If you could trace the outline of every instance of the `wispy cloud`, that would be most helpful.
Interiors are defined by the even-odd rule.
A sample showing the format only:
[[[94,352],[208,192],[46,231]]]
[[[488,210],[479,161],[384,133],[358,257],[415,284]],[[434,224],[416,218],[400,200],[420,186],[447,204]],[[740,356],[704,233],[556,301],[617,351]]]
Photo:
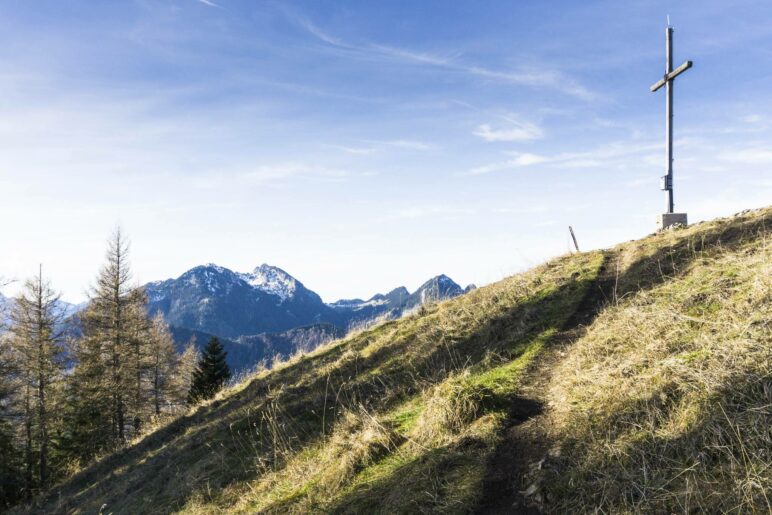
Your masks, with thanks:
[[[661,144],[647,143],[636,144],[626,143],[612,143],[587,152],[573,152],[561,153],[550,156],[531,153],[509,152],[510,159],[473,168],[460,175],[481,175],[506,170],[542,165],[558,166],[562,168],[589,168],[605,166],[631,159],[634,155],[638,159],[644,161],[648,159],[650,152],[660,148]]]
[[[755,165],[772,165],[772,150],[766,147],[751,147],[747,148],[739,149],[729,152],[723,152],[718,155],[720,160]]]
[[[468,171],[465,175],[481,175],[508,169],[525,167],[550,161],[549,157],[544,156],[531,153],[515,153],[512,158],[505,161],[489,164],[474,168]]]
[[[368,48],[385,56],[389,56],[393,58],[418,63],[420,63],[443,67],[451,67],[455,66],[453,58],[434,55],[427,53],[417,52],[409,50],[382,45],[372,44]]]
[[[417,140],[400,139],[394,140],[378,140],[366,139],[357,141],[368,144],[365,146],[358,146],[334,144],[325,144],[326,147],[336,149],[349,154],[358,155],[370,155],[387,152],[389,148],[406,150],[411,151],[427,151],[437,149],[436,145]]]
[[[328,147],[340,150],[346,153],[358,155],[370,155],[378,152],[378,148],[368,147],[354,147],[342,145],[327,145]]]
[[[494,128],[489,124],[482,124],[472,133],[490,142],[500,142],[523,141],[538,139],[543,137],[543,130],[538,126],[530,123],[512,120],[512,126],[501,128]]]
[[[740,118],[741,121],[747,123],[754,124],[763,121],[763,117],[761,115],[757,114],[750,114]]]
[[[329,181],[340,181],[350,177],[355,174],[349,171],[340,169],[315,166],[311,166],[303,163],[294,163],[290,162],[267,165],[262,165],[238,175],[238,180],[245,185],[259,185],[273,182],[277,182],[301,176],[308,178],[314,178]]]
[[[357,176],[362,177],[372,175],[371,173],[357,173],[343,169],[314,166],[298,162],[273,163],[272,164],[260,165],[247,169],[214,170],[207,172],[201,172],[187,179],[188,184],[199,190],[211,190],[239,188],[247,188],[272,184],[279,185],[291,180],[299,178],[338,182]]]
[[[390,147],[422,151],[426,151],[436,149],[436,145],[417,140],[398,139],[396,140],[362,140],[365,142]]]
[[[210,7],[215,7],[219,8],[222,7],[218,4],[210,0],[197,0],[201,3]]]
[[[470,215],[476,212],[470,208],[464,208],[435,205],[427,206],[414,206],[396,210],[388,219],[415,219],[431,217],[436,217],[451,218],[464,215]]]
[[[336,47],[352,49],[355,48],[346,44],[339,39],[329,34],[321,29],[306,18],[301,16],[291,16],[292,19],[312,35],[323,42]]]
[[[477,66],[458,66],[458,68],[471,74],[486,78],[498,80],[512,84],[533,87],[547,87],[584,100],[592,100],[596,98],[595,94],[574,79],[557,70],[545,68],[537,71],[524,69],[513,71],[500,71]]]
[[[306,18],[298,15],[290,15],[291,19],[319,41],[338,49],[364,57],[377,58],[385,58],[404,62],[431,66],[476,77],[528,87],[545,87],[585,100],[593,100],[596,95],[571,77],[542,63],[538,70],[534,68],[503,71],[481,66],[464,63],[456,53],[446,56],[369,42],[358,44],[351,44],[321,29]]]

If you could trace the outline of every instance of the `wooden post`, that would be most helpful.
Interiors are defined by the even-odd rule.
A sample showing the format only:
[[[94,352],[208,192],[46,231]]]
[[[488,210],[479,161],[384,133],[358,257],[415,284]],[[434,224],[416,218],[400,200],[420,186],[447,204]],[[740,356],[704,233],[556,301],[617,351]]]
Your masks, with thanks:
[[[580,252],[576,238],[573,230],[571,226],[569,226],[569,229],[574,245],[577,252]]]

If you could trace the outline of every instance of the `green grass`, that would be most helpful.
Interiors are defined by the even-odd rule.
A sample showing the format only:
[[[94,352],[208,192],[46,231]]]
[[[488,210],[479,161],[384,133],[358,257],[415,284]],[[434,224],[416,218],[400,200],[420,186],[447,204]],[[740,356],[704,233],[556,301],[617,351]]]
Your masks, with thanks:
[[[98,512],[103,504],[112,513],[165,512],[202,513],[365,513],[468,512],[479,503],[492,455],[502,443],[504,424],[531,371],[548,352],[554,367],[545,379],[552,447],[563,450],[545,461],[541,508],[550,511],[683,511],[684,506],[708,507],[716,490],[725,506],[764,511],[766,501],[755,485],[769,486],[769,441],[760,428],[769,427],[769,368],[769,282],[759,279],[769,272],[767,224],[772,210],[660,234],[606,251],[562,256],[531,270],[426,309],[403,319],[381,324],[260,373],[130,446],[89,466],[36,501],[30,511],[80,513]],[[577,340],[563,354],[555,353],[555,342],[565,344],[568,333]],[[699,457],[702,468],[690,468]]]

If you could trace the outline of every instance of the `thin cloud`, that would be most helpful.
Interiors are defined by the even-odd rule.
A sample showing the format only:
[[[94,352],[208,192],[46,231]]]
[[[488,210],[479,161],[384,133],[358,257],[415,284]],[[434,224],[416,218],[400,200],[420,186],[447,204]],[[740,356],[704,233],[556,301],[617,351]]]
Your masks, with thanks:
[[[718,157],[723,161],[731,161],[745,164],[758,165],[772,165],[772,150],[762,147],[753,147],[749,148],[740,149],[730,152],[721,152]]]
[[[238,180],[245,185],[261,185],[267,183],[279,182],[290,179],[300,177],[314,178],[329,181],[339,181],[344,180],[354,175],[346,170],[312,166],[301,163],[293,163],[291,162],[268,165],[261,165],[251,170],[238,175]]]
[[[222,7],[218,4],[210,0],[197,0],[201,3],[205,5],[211,7],[220,8]]]
[[[652,150],[659,149],[661,144],[648,143],[638,144],[613,143],[587,152],[562,153],[551,156],[542,155],[530,153],[510,152],[511,158],[505,161],[480,166],[471,169],[460,175],[481,175],[506,170],[542,165],[558,166],[562,168],[589,168],[608,167],[621,161],[628,161],[634,156],[646,160]]]
[[[490,142],[496,142],[525,141],[537,139],[543,137],[543,130],[539,127],[533,124],[522,122],[514,122],[514,127],[494,129],[490,124],[482,124],[472,133]]]
[[[378,148],[368,147],[353,147],[342,145],[326,145],[327,147],[335,149],[342,151],[346,153],[358,155],[370,155],[378,152]]]
[[[473,209],[434,205],[430,206],[416,206],[399,209],[392,213],[392,215],[382,220],[392,220],[396,219],[407,220],[432,217],[454,218],[454,217],[471,215],[476,213]]]
[[[397,140],[363,140],[364,142],[391,147],[413,150],[424,151],[432,150],[436,148],[436,145],[416,140],[399,139]]]
[[[419,63],[428,64],[441,67],[454,66],[452,58],[438,56],[426,53],[417,52],[388,46],[374,44],[369,46],[372,50],[379,52],[383,55],[392,57],[398,59]]]
[[[355,48],[344,43],[339,39],[329,34],[322,30],[307,19],[303,17],[299,17],[295,16],[293,20],[306,30],[312,35],[323,42],[336,47],[351,49]]]
[[[359,45],[349,44],[321,29],[305,18],[297,15],[290,15],[291,19],[310,34],[320,41],[338,49],[368,57],[386,58],[405,62],[432,66],[451,71],[460,72],[471,76],[480,77],[507,83],[529,87],[547,87],[565,94],[589,101],[596,98],[595,94],[575,80],[557,70],[545,68],[542,63],[540,70],[526,69],[510,71],[501,71],[475,65],[469,65],[458,61],[458,54],[451,56],[444,56],[402,48],[372,43],[366,43]]]
[[[529,153],[515,153],[513,158],[503,162],[486,165],[474,168],[468,171],[466,175],[481,175],[503,170],[525,167],[543,163],[550,161],[550,158],[541,155]]]
[[[761,115],[757,114],[750,114],[745,116],[741,117],[741,121],[746,123],[755,124],[763,121],[764,119]]]

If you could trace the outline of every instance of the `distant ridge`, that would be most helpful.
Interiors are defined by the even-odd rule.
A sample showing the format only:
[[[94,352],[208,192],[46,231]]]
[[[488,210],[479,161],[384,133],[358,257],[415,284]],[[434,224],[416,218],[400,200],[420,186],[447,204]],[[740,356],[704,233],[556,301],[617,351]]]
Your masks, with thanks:
[[[229,361],[235,368],[249,367],[275,350],[281,355],[288,355],[298,349],[308,350],[330,335],[338,337],[351,328],[365,326],[377,320],[398,318],[427,303],[448,299],[467,292],[446,275],[439,275],[428,280],[411,294],[403,285],[385,294],[377,294],[367,300],[357,299],[341,300],[327,304],[313,291],[305,287],[303,283],[279,267],[262,263],[250,272],[237,272],[212,263],[191,268],[177,278],[147,283],[144,288],[148,298],[148,311],[152,314],[160,311],[175,331],[175,339],[181,346],[189,336],[185,331],[202,334],[205,338],[215,335],[221,338],[230,354]]]

